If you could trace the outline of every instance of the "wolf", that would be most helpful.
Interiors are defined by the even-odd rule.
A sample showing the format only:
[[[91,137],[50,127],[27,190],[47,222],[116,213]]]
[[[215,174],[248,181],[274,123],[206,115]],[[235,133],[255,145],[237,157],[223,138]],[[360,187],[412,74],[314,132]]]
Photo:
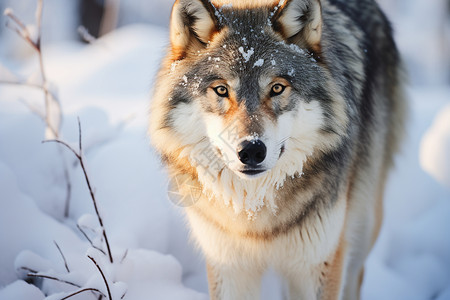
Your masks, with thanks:
[[[256,299],[260,297],[261,278],[269,267],[285,278],[289,299],[359,299],[364,262],[380,231],[383,209],[382,200],[386,179],[402,137],[405,114],[401,60],[392,36],[391,25],[374,0],[177,0],[173,6],[170,21],[170,43],[155,82],[150,110],[149,132],[152,144],[167,168],[170,177],[184,184],[178,185],[179,192],[186,197],[193,197],[192,188],[201,191],[185,210],[193,239],[206,257],[210,299]]]

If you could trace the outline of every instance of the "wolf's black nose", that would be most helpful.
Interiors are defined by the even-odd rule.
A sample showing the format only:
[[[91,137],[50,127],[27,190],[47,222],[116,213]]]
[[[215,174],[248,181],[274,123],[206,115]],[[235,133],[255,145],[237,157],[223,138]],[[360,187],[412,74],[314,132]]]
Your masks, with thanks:
[[[245,141],[240,144],[238,152],[238,156],[240,160],[243,164],[251,166],[255,166],[265,160],[267,150],[265,145],[262,141],[258,140],[253,140],[251,141]]]

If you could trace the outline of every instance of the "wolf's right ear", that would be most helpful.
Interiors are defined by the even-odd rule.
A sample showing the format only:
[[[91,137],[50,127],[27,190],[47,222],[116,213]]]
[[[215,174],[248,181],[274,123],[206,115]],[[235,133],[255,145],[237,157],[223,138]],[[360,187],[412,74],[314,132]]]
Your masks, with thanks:
[[[320,52],[320,48],[322,31],[322,9],[320,0],[281,0],[271,20],[273,24],[275,31],[279,32],[286,40],[297,44],[300,46],[308,48],[316,52]]]
[[[184,58],[188,49],[203,47],[207,44],[211,37],[218,29],[217,21],[214,15],[215,13],[215,9],[209,0],[177,0],[174,4],[172,10],[170,24],[170,35],[172,56],[173,60],[178,60]]]

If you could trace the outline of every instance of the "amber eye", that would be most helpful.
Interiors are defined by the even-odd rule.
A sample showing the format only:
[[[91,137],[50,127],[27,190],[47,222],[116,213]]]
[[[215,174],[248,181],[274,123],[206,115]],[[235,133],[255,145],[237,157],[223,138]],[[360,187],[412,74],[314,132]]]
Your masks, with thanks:
[[[285,89],[285,86],[284,86],[280,84],[275,84],[272,88],[270,94],[271,97],[277,96],[283,93]]]
[[[219,96],[222,97],[226,97],[230,96],[228,94],[228,89],[224,86],[218,86],[214,88],[215,93]]]

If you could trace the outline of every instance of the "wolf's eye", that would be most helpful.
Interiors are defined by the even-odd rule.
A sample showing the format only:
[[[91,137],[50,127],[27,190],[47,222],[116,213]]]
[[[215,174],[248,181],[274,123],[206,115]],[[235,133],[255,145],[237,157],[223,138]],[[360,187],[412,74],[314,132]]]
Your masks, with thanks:
[[[279,95],[283,93],[285,89],[285,86],[284,86],[280,84],[275,84],[272,88],[270,93],[270,97],[278,96]]]
[[[228,97],[228,89],[226,87],[222,86],[218,86],[214,88],[214,90],[218,96],[223,97]]]

